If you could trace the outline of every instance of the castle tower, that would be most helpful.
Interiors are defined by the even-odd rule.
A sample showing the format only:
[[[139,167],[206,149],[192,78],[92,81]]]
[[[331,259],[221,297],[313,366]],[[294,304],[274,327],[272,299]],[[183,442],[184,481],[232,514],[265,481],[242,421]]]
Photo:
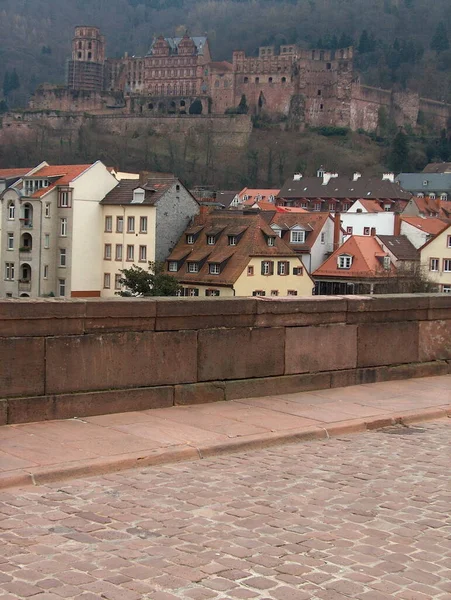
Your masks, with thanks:
[[[90,26],[79,26],[75,28],[75,36],[72,42],[72,57],[68,64],[68,76],[67,80],[68,88],[74,90],[101,91],[104,86],[105,44],[104,38],[100,33],[99,28]]]

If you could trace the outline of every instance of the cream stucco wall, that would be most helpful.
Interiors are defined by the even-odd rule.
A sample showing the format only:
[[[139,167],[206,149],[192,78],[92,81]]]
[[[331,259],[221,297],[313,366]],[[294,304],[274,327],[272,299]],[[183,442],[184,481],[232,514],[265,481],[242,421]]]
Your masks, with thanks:
[[[234,297],[234,291],[232,287],[221,286],[209,285],[199,285],[192,283],[194,284],[182,284],[182,286],[185,290],[188,289],[197,289],[199,293],[198,294],[199,297],[207,297],[206,290],[218,290],[220,297]]]
[[[101,281],[101,297],[114,297],[116,292],[115,285],[115,276],[120,274],[120,270],[129,268],[134,264],[143,268],[147,269],[148,261],[155,261],[156,227],[156,207],[147,205],[131,204],[129,205],[103,205],[101,229],[102,249],[100,255],[102,268]],[[135,233],[127,233],[127,217],[135,217]],[[139,261],[139,246],[147,246],[147,260],[142,262]],[[105,216],[112,216],[112,233],[105,232]],[[147,233],[140,233],[140,217],[147,217]],[[127,245],[134,245],[134,261],[127,261]],[[116,220],[118,216],[123,218],[124,225],[122,233],[116,232]],[[117,244],[122,244],[122,261],[115,260],[115,249]],[[105,244],[111,244],[111,260],[104,260],[104,250]],[[110,273],[110,288],[104,288],[104,273]]]
[[[293,268],[298,267],[303,267],[303,264],[299,257],[254,257],[249,260],[248,266],[253,266],[254,270],[254,275],[249,276],[247,267],[236,281],[234,287],[236,296],[252,296],[254,291],[264,291],[266,296],[270,296],[272,291],[278,290],[278,296],[288,296],[288,290],[296,290],[298,296],[312,296],[314,285],[304,266],[303,273],[303,275],[293,275]],[[261,262],[266,260],[274,261],[274,275],[261,275]],[[277,261],[288,261],[290,264],[290,275],[283,276],[277,274]]]
[[[439,291],[443,291],[443,285],[451,286],[451,272],[445,272],[443,269],[444,265],[443,264],[444,259],[448,259],[451,260],[451,249],[448,245],[448,239],[451,234],[451,228],[447,228],[432,241],[420,250],[421,259],[421,263],[425,273],[429,279],[439,285]],[[430,270],[430,258],[439,258],[439,270],[438,272]]]
[[[73,211],[71,261],[71,274],[70,289],[71,293],[84,292],[100,292],[103,286],[102,259],[103,246],[102,242],[103,214],[99,203],[105,196],[109,192],[117,185],[117,181],[100,161],[92,165],[90,169],[74,180],[72,184],[73,189],[72,202]]]
[[[413,245],[417,249],[424,245],[431,237],[431,235],[424,231],[402,220],[401,225],[401,229],[400,231],[401,235],[405,235]],[[379,231],[376,233],[380,233]]]

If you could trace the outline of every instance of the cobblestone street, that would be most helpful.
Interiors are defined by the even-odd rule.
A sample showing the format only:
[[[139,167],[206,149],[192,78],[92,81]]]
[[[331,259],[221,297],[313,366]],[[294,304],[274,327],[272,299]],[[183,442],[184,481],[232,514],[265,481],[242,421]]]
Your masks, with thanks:
[[[66,598],[121,600],[222,599],[324,600],[359,599],[445,600],[451,598],[451,534],[450,419],[410,427],[397,427],[327,440],[307,442],[188,463],[150,468],[2,493],[0,499],[0,599],[29,598],[47,600]]]

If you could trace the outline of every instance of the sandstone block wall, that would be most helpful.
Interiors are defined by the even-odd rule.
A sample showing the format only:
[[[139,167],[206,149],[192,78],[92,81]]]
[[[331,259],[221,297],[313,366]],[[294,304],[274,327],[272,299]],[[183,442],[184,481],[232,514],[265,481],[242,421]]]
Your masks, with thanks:
[[[0,424],[15,423],[82,416],[265,395],[271,395],[451,372],[451,296],[427,295],[325,297],[271,300],[250,298],[212,299],[169,299],[7,300],[0,301]]]

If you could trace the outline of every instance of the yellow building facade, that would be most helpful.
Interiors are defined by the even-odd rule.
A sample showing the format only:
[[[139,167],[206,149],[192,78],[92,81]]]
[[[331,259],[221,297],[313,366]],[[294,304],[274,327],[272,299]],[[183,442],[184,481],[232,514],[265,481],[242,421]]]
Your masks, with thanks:
[[[447,293],[451,293],[451,226],[449,226],[422,247],[420,248],[421,262],[424,272],[431,281],[437,284],[439,292]]]

